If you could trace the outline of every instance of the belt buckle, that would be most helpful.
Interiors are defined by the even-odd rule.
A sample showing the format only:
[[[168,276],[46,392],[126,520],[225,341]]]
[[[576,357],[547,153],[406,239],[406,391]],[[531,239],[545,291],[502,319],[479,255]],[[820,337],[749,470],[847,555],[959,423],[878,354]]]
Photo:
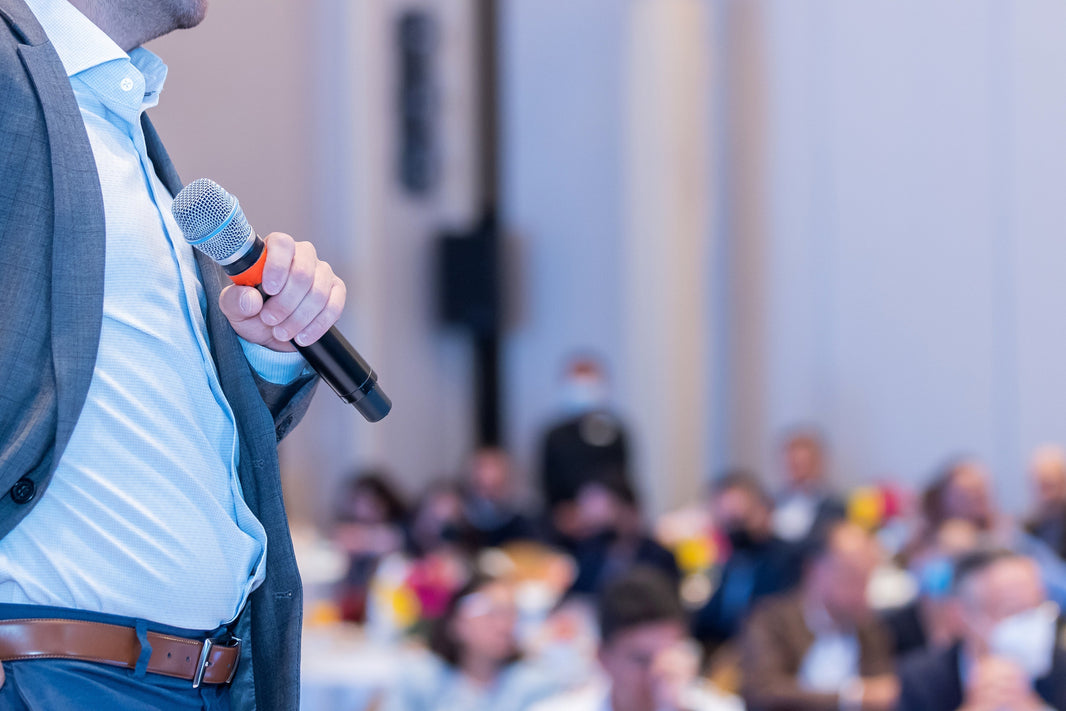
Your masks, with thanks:
[[[226,680],[222,683],[229,684],[234,678],[239,661],[242,639],[231,636],[226,637],[210,638],[205,639],[201,651],[197,664],[197,668],[192,683],[192,688],[197,689],[201,685],[206,670],[210,663],[210,652],[216,646],[223,646],[227,648],[235,647],[237,651],[237,659],[232,666]]]

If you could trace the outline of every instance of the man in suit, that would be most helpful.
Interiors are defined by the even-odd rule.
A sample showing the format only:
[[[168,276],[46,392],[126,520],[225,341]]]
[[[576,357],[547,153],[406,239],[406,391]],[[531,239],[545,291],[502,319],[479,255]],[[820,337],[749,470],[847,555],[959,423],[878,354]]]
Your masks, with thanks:
[[[693,635],[711,652],[735,636],[755,603],[768,596],[790,590],[799,583],[802,570],[799,551],[773,534],[771,523],[772,505],[767,494],[752,474],[738,470],[723,476],[713,486],[711,503],[715,525],[729,540],[731,551],[723,567],[719,584],[710,600],[693,616]]]
[[[203,19],[207,0],[0,0],[0,305],[6,315],[0,331],[0,708],[56,711],[86,708],[158,709],[217,708],[295,710],[298,706],[301,588],[282,502],[276,446],[304,413],[317,379],[288,342],[313,343],[337,320],[345,299],[344,286],[308,244],[279,233],[268,235],[263,284],[268,303],[253,289],[228,285],[219,267],[189,248],[169,211],[181,182],[144,112],[158,101],[167,67],[140,44]]]
[[[816,547],[811,549],[803,583],[798,593],[770,599],[754,611],[743,633],[741,670],[745,701],[750,711],[887,711],[895,706],[897,690],[889,635],[867,606],[866,587],[881,554],[867,531],[852,524],[838,523],[826,530]]]
[[[956,565],[954,589],[964,630],[962,641],[948,649],[934,649],[908,657],[900,666],[901,696],[898,711],[999,711],[1041,711],[1066,709],[1066,655],[1057,643],[1057,607],[1048,602],[1038,566],[1032,560],[1007,551],[981,551],[966,556]]]

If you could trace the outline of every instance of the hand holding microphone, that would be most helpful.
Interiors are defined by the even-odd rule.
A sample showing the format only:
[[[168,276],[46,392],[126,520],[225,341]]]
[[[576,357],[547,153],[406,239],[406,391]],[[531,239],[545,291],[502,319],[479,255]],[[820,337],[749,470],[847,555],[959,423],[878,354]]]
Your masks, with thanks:
[[[221,291],[220,308],[243,339],[278,351],[296,349],[341,398],[354,406],[371,423],[381,419],[391,410],[391,402],[378,385],[376,374],[333,325],[341,313],[347,293],[343,282],[334,275],[328,263],[318,260],[314,247],[309,242],[297,242],[283,233],[272,233],[263,241],[249,225],[235,198],[209,179],[198,179],[181,190],[175,198],[171,209],[188,242],[221,265],[234,284]]]

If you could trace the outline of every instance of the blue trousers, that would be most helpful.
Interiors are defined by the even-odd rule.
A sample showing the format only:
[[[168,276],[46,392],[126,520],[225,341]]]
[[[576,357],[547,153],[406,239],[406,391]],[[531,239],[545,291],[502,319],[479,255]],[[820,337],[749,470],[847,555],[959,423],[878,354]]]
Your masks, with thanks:
[[[90,662],[53,659],[31,659],[2,663],[6,679],[0,690],[0,711],[230,711],[229,686],[203,684],[199,689],[193,689],[191,681],[149,673],[139,665],[137,669],[128,669]],[[39,606],[9,605],[0,604],[0,620],[39,617],[89,620],[138,627],[138,620],[95,613]],[[186,637],[204,637],[212,632],[183,630],[163,625],[141,621],[141,629]]]

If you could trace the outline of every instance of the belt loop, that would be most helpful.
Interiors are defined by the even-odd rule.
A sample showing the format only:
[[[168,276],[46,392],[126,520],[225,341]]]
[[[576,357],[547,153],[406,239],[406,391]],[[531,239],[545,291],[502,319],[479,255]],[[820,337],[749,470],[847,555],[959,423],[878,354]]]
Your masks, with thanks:
[[[143,619],[137,619],[135,627],[137,638],[140,645],[140,653],[134,671],[134,677],[139,678],[145,677],[152,652],[152,648],[147,637],[147,621]]]

